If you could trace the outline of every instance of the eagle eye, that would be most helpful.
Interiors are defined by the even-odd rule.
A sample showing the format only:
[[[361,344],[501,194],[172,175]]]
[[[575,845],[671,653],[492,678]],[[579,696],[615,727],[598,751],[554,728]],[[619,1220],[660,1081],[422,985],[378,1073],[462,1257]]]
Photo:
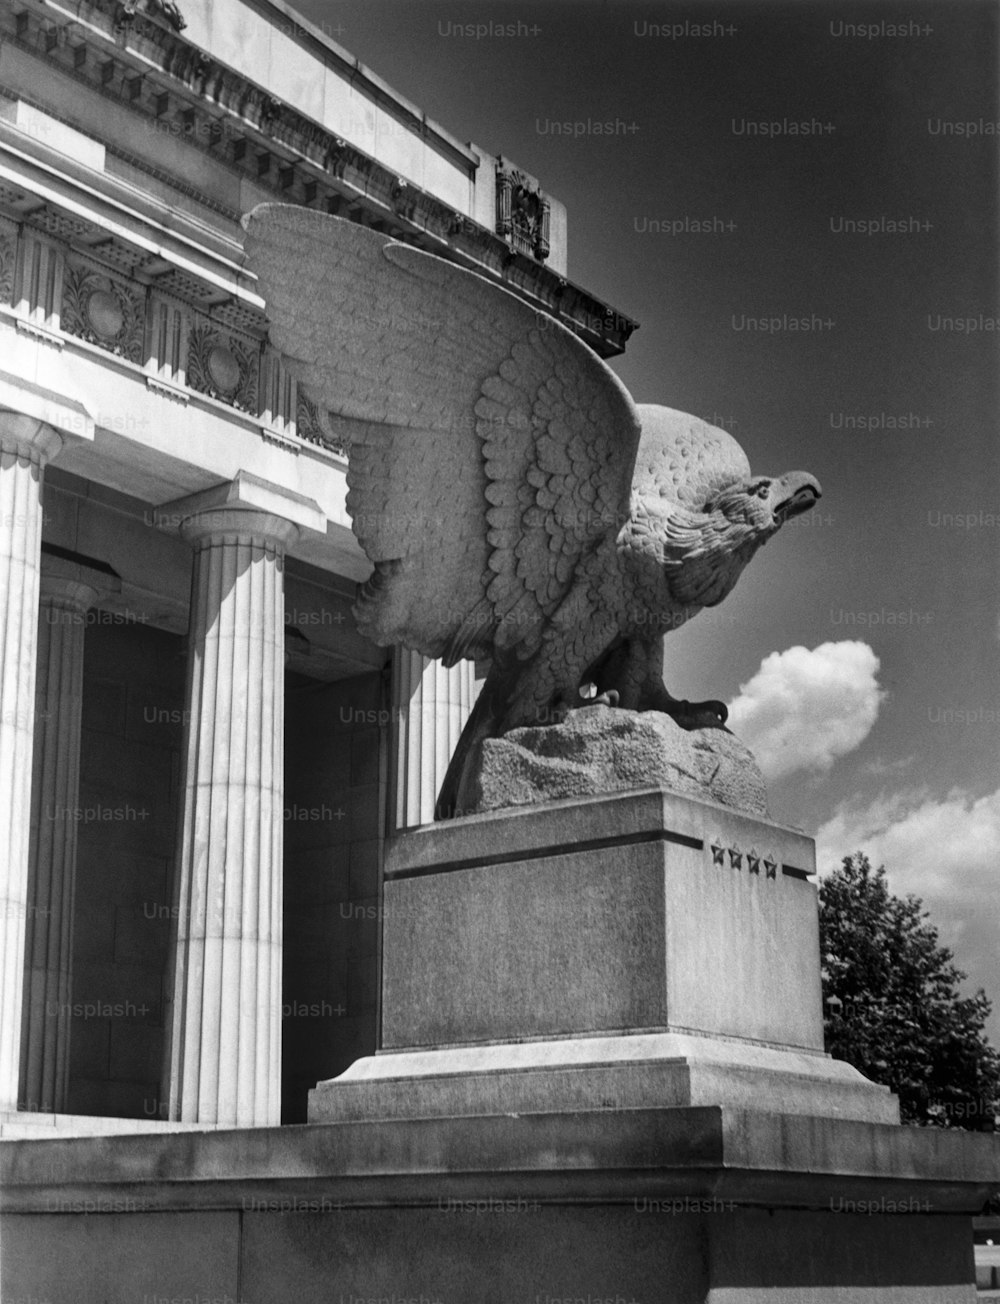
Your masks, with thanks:
[[[756,486],[754,491],[757,497],[763,499],[767,497],[769,492],[770,482],[765,480],[761,482]]]

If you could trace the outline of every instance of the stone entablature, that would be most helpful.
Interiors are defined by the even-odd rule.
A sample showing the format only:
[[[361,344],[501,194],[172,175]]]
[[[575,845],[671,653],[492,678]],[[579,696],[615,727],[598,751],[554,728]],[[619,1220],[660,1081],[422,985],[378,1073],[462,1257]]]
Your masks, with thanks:
[[[266,342],[267,323],[263,313],[237,298],[214,304],[207,300],[218,289],[183,275],[184,288],[201,290],[200,301],[192,302],[159,288],[174,275],[168,264],[164,275],[148,268],[164,261],[130,259],[120,242],[107,237],[88,254],[79,252],[81,231],[73,243],[52,238],[46,231],[60,228],[46,205],[21,223],[0,214],[0,313],[14,311],[17,327],[41,334],[58,348],[68,336],[80,339],[147,373],[147,384],[186,402],[193,392],[215,400],[260,421],[263,434],[302,439],[341,456],[343,450],[314,406],[302,395],[281,356]],[[24,195],[0,186],[0,201],[22,200]],[[136,269],[131,276],[120,269],[131,264]]]
[[[41,70],[71,79],[133,114],[138,131],[157,132],[196,151],[203,161],[269,196],[344,216],[452,259],[497,281],[562,320],[604,358],[621,353],[637,324],[544,265],[549,241],[541,217],[537,238],[512,240],[491,227],[498,224],[477,206],[475,218],[460,203],[444,201],[213,58],[162,20],[137,12],[122,26],[120,0],[82,0],[77,21],[42,2],[27,5],[15,14],[0,9],[0,38],[7,38],[13,51],[39,61]],[[205,197],[204,189],[190,184],[178,166],[154,165],[153,160],[105,139],[108,176],[125,167],[160,179],[233,223],[241,216],[236,209]],[[75,128],[81,126],[31,98],[35,76],[16,89],[22,100]],[[491,168],[500,179],[510,165],[498,158]]]

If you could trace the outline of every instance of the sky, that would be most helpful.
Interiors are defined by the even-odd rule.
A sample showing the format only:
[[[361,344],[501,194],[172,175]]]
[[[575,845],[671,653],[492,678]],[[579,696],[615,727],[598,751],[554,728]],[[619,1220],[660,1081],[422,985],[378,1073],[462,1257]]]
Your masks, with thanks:
[[[725,699],[732,727],[752,748],[767,774],[774,818],[815,835],[821,873],[858,849],[886,867],[892,892],[918,894],[958,963],[993,998],[992,1040],[1000,1045],[1000,441],[998,437],[998,144],[997,5],[964,0],[935,3],[636,3],[632,0],[505,1],[299,0],[298,9],[455,136],[511,158],[568,207],[569,277],[641,324],[615,368],[636,399],[693,412],[735,435],[759,475],[801,468],[819,477],[825,496],[758,553],[729,600],[668,637],[664,677],[675,697]]]

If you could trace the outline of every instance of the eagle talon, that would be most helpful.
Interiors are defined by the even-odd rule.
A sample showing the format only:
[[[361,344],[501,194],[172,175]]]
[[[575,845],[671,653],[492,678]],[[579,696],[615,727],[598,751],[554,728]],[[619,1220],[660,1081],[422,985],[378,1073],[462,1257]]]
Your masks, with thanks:
[[[726,729],[726,722],[728,718],[728,710],[723,702],[716,700],[708,700],[700,702],[690,702],[685,700],[674,703],[667,711],[680,727],[689,730],[704,728],[715,728]]]
[[[609,690],[598,695],[591,699],[585,700],[582,704],[583,707],[590,707],[600,705],[616,708],[620,700],[620,693],[616,690]]]

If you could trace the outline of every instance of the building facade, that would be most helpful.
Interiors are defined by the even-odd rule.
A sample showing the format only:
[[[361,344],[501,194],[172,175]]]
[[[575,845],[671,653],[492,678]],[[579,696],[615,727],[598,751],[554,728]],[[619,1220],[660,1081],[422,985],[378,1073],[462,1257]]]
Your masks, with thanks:
[[[476,691],[470,662],[449,670],[405,650],[376,648],[357,633],[351,614],[353,586],[369,572],[346,513],[346,461],[335,415],[316,410],[269,343],[263,304],[242,256],[240,217],[262,201],[286,201],[347,217],[481,272],[567,324],[605,358],[622,351],[634,324],[567,279],[565,210],[510,160],[457,141],[279,0],[0,0],[0,824],[1,836],[0,1133],[119,1127],[254,1126],[305,1120],[306,1091],[378,1046],[381,852],[388,833],[432,818],[435,793]]]

